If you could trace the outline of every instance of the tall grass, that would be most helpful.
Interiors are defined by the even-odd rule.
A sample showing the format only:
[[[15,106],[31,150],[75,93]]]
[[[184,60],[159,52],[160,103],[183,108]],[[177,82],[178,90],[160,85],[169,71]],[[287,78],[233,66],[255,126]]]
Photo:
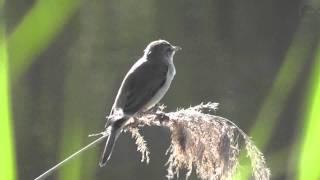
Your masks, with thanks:
[[[280,114],[287,102],[288,98],[297,82],[297,80],[301,74],[302,71],[310,56],[313,52],[313,47],[317,42],[317,38],[319,33],[315,31],[315,28],[312,28],[314,22],[309,20],[309,17],[306,16],[301,22],[296,32],[284,58],[283,63],[269,92],[266,97],[258,114],[256,122],[254,125],[250,134],[256,141],[258,145],[261,149],[264,149],[271,137],[274,128],[278,122],[278,118]]]
[[[61,141],[60,154],[60,159],[63,159],[74,152],[79,149],[80,145],[83,144],[83,140],[84,134],[83,136],[84,131],[82,130],[83,126],[81,122],[75,122],[71,127],[71,123],[65,122],[65,126],[63,132],[63,137]],[[71,164],[67,166],[63,167],[59,173],[59,179],[64,180],[77,180],[82,179],[81,176],[81,170],[84,162],[82,157],[78,158]]]
[[[15,179],[16,174],[14,160],[14,147],[12,141],[14,139],[13,134],[11,131],[10,112],[10,98],[8,68],[8,62],[10,62],[10,79],[14,82],[22,76],[29,66],[31,66],[38,55],[49,46],[67,22],[72,16],[79,5],[81,1],[79,0],[42,0],[40,1],[36,1],[35,4],[24,16],[22,20],[16,27],[8,39],[8,48],[6,48],[4,33],[3,21],[1,21],[0,58],[1,62],[0,67],[0,97],[5,99],[1,99],[0,114],[1,115],[0,140],[5,144],[0,150],[1,167],[0,168],[0,180],[4,179],[8,180]],[[0,13],[3,12],[1,8]],[[9,56],[10,61],[7,60]],[[64,179],[68,179],[66,176]]]
[[[3,7],[4,3],[2,0],[0,3],[0,140],[1,144],[0,153],[0,180],[15,180],[17,177],[16,172],[15,153],[14,136],[11,115],[10,90],[8,60],[6,41],[5,25],[3,13]]]
[[[269,92],[266,96],[264,101],[257,115],[256,122],[251,129],[250,135],[256,143],[259,148],[263,151],[269,142],[276,126],[279,121],[279,117],[284,108],[292,91],[297,83],[297,80],[300,76],[304,67],[308,61],[307,61],[310,57],[310,56],[314,51],[313,47],[317,44],[317,40],[319,35],[317,28],[314,28],[314,23],[316,23],[316,19],[313,14],[306,13],[301,19],[300,23],[294,35],[291,43],[284,57],[282,65],[279,70],[277,75]],[[242,173],[242,179],[248,179],[249,172],[245,173]],[[282,171],[285,171],[287,168],[283,167]]]
[[[314,64],[312,67],[312,71],[310,80],[309,85],[309,90],[306,108],[307,111],[305,117],[305,124],[303,136],[303,141],[300,153],[299,174],[299,180],[313,180],[320,179],[320,168],[319,164],[320,160],[320,156],[319,152],[320,148],[320,142],[319,138],[320,132],[320,44],[319,42],[316,55],[314,59]]]
[[[12,72],[12,79],[15,80],[22,75],[27,68],[32,65],[34,58],[47,48],[64,26],[74,13],[80,3],[80,0],[41,0],[36,2],[30,11],[23,17],[23,19],[15,29],[13,33],[10,36],[8,44],[8,51],[10,58],[10,64]]]

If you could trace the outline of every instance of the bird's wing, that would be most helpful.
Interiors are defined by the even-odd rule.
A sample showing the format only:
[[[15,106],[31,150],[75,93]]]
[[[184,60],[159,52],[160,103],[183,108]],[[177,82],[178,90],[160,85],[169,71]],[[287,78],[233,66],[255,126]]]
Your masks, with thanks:
[[[114,107],[122,109],[125,114],[133,114],[141,110],[152,98],[164,84],[166,82],[166,78],[168,69],[168,65],[164,64],[147,61],[143,61],[141,62],[137,62],[128,73],[123,81],[117,96],[116,102]]]

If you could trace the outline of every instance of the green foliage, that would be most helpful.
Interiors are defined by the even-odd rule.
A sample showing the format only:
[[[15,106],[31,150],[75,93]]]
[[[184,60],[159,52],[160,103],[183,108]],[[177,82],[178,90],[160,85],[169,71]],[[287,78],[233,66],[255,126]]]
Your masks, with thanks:
[[[320,153],[319,155],[320,145],[319,135],[320,129],[320,70],[320,43],[319,43],[316,55],[314,59],[314,63],[312,67],[312,71],[310,80],[309,85],[309,91],[308,95],[306,108],[305,123],[303,141],[301,149],[300,161],[299,166],[299,180],[315,180],[320,178],[320,168],[319,164],[320,160]]]
[[[302,21],[299,28],[294,36],[293,40],[287,51],[285,58],[281,67],[278,73],[271,89],[269,93],[266,97],[264,102],[260,110],[255,124],[254,125],[250,134],[257,143],[260,148],[264,149],[271,137],[273,132],[274,128],[279,121],[277,121],[280,114],[283,110],[288,98],[297,82],[297,80],[301,73],[304,66],[307,62],[306,60],[313,51],[312,46],[317,43],[317,32],[310,32],[310,27],[312,22],[308,23]]]
[[[15,152],[15,147],[11,117],[11,109],[10,86],[9,79],[8,60],[7,49],[6,45],[5,26],[4,21],[2,16],[0,14],[0,103],[0,140],[1,144],[0,153],[0,180],[15,180],[17,175],[16,175]],[[1,1],[0,12],[1,13],[3,4]]]
[[[10,72],[13,82],[17,80],[32,64],[36,58],[34,58],[46,49],[74,13],[80,2],[79,0],[42,0],[37,2],[23,18],[21,22],[15,29],[8,40],[8,49],[5,48],[3,33],[1,35],[1,53],[1,65],[0,63],[1,72],[0,77],[1,89],[0,96],[5,98],[1,100],[1,139],[5,148],[1,148],[0,156],[1,162],[5,162],[5,164],[0,163],[5,167],[0,167],[0,179],[14,179],[16,175],[15,168],[14,147],[12,141],[14,138],[12,131],[10,119],[10,111],[9,109],[10,105],[8,67],[7,50],[10,61]],[[75,138],[72,142],[76,143]],[[62,179],[71,179],[66,177]]]
[[[78,123],[80,122],[76,122],[72,125],[69,121],[69,123],[66,122],[66,126],[64,128],[63,137],[61,140],[60,158],[61,160],[65,158],[71,154],[79,149],[83,143],[83,126]],[[68,165],[67,165],[60,170],[62,171],[59,171],[59,179],[64,180],[77,180],[81,179],[81,169],[82,163],[83,161],[81,157],[78,157],[77,159]]]
[[[313,47],[317,42],[317,38],[319,33],[314,30],[313,25],[314,21],[310,20],[310,16],[306,15],[301,21],[299,27],[296,32],[284,58],[283,63],[273,83],[273,85],[266,97],[258,113],[256,121],[251,130],[250,135],[257,144],[259,148],[263,151],[269,142],[272,136],[273,132],[279,121],[279,115],[283,110],[287,103],[289,97],[293,89],[297,83],[297,80],[300,76],[303,68],[307,62],[307,60],[313,52]],[[241,179],[247,179],[250,173],[243,170]],[[282,171],[286,170],[284,165]]]
[[[49,44],[53,41],[56,36],[61,30],[65,24],[70,18],[74,13],[80,2],[80,0],[39,0],[41,1],[36,1],[36,3],[32,9],[24,16],[22,22],[16,27],[14,31],[11,35],[8,42],[8,51],[10,59],[10,65],[11,69],[12,79],[15,80],[22,75],[25,70],[29,67],[36,58],[35,57],[48,47]]]

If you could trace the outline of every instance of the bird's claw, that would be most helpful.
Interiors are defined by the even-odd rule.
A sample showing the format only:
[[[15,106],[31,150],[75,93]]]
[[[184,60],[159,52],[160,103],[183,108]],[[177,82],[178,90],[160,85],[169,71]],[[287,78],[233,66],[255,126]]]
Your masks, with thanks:
[[[161,123],[165,121],[168,121],[170,119],[169,116],[168,117],[165,113],[161,112],[156,112],[157,119],[161,122],[159,123]]]

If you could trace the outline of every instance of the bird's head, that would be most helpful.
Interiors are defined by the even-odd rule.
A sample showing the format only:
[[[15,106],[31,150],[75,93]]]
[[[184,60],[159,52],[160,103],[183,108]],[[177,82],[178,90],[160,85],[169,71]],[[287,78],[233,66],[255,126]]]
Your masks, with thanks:
[[[175,52],[181,50],[181,47],[171,45],[168,41],[164,40],[158,40],[150,42],[144,51],[144,55],[148,58],[161,58],[170,59],[174,56]]]

